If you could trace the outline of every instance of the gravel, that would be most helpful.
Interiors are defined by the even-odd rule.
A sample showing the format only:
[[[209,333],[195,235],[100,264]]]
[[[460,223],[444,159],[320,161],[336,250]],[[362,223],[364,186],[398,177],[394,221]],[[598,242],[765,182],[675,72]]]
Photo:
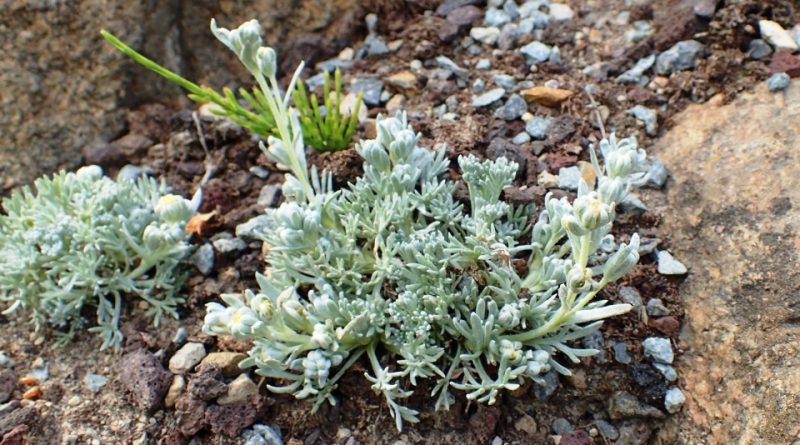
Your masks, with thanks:
[[[664,75],[668,75],[674,72],[693,68],[697,59],[705,49],[703,45],[699,42],[694,40],[685,40],[677,43],[669,49],[658,55],[655,69],[657,74]]]
[[[501,27],[506,24],[511,22],[512,18],[507,11],[494,8],[487,8],[484,19],[483,24],[488,27]]]
[[[542,401],[548,399],[555,391],[559,385],[559,381],[558,374],[555,370],[552,370],[542,376],[542,378],[544,381],[544,385],[536,384],[533,387],[533,392],[536,399]]]
[[[169,370],[175,374],[184,374],[190,370],[199,363],[206,355],[205,347],[202,343],[188,342],[173,355],[169,361]]]
[[[614,355],[614,359],[619,363],[626,364],[631,364],[632,358],[628,352],[626,342],[616,341],[612,345],[612,350]]]
[[[610,440],[615,440],[619,438],[619,430],[612,424],[604,420],[595,420],[595,425],[601,435]]]
[[[564,418],[558,418],[552,423],[552,428],[553,432],[557,435],[562,435],[569,432],[574,430],[574,428],[568,420]]]
[[[256,240],[261,238],[259,237],[273,226],[273,220],[267,215],[259,215],[243,223],[236,226],[235,233],[237,238],[246,239],[252,239]]]
[[[674,355],[670,341],[668,338],[658,337],[648,337],[643,342],[643,352],[645,356],[658,363],[667,364],[672,364],[674,359]]]
[[[644,73],[646,72],[655,64],[656,58],[655,54],[638,60],[634,66],[620,75],[616,79],[617,82],[638,84],[642,82]]]
[[[669,309],[665,307],[661,299],[653,298],[648,301],[646,307],[647,312],[649,316],[656,317],[666,316],[670,314]]]
[[[490,70],[492,65],[490,60],[485,58],[481,58],[483,59],[479,59],[477,63],[475,64],[475,68],[481,70]]]
[[[363,95],[363,102],[369,106],[377,106],[381,105],[381,94],[383,91],[384,85],[381,80],[373,78],[361,78],[354,81],[349,88],[349,92],[356,94],[362,91]]]
[[[486,45],[491,46],[496,43],[500,33],[500,29],[496,27],[473,27],[470,31],[470,36],[474,39]]]
[[[519,51],[526,57],[526,61],[530,64],[536,64],[548,61],[552,52],[552,48],[539,41],[534,41],[520,48]]]
[[[561,168],[558,173],[558,187],[562,189],[571,190],[577,190],[579,184],[582,179],[582,175],[579,169],[575,166],[570,166],[572,167]]]
[[[659,363],[653,363],[653,366],[663,375],[666,380],[670,382],[674,382],[677,378],[677,372],[673,366],[665,364]]]
[[[507,90],[515,90],[517,83],[514,77],[506,74],[495,74],[492,78],[493,82],[497,85]]]
[[[472,106],[475,108],[479,108],[488,106],[496,102],[502,98],[506,93],[505,89],[501,88],[495,88],[477,96],[473,96],[472,101]]]
[[[779,72],[771,75],[767,80],[767,84],[769,91],[774,92],[782,91],[786,89],[790,85],[791,81],[790,76],[783,72]]]
[[[677,387],[672,387],[666,392],[664,404],[667,411],[672,414],[679,412],[686,400],[684,395],[681,390]]]
[[[552,119],[537,116],[527,121],[525,128],[526,132],[535,140],[543,140],[547,138],[547,132],[552,124]]]
[[[637,105],[628,110],[628,113],[632,115],[637,119],[641,121],[645,124],[645,130],[648,135],[655,136],[658,130],[657,114],[655,110],[646,107],[642,105]]]
[[[776,22],[769,20],[759,20],[759,28],[762,38],[768,43],[777,49],[782,49],[790,51],[798,51],[798,44],[789,32],[784,29],[781,25]]]
[[[213,271],[215,262],[215,254],[213,246],[209,243],[205,243],[196,250],[190,258],[190,262],[197,268],[200,273],[207,276]]]
[[[661,275],[685,275],[688,271],[685,265],[676,259],[667,251],[657,251],[657,257],[658,261],[657,270]]]
[[[514,94],[510,97],[503,106],[497,109],[494,114],[497,118],[508,121],[519,119],[526,110],[527,112],[527,102],[519,95]]]
[[[254,424],[251,429],[246,430],[242,433],[242,437],[244,440],[244,445],[282,445],[284,443],[278,430],[268,425],[262,424]]]
[[[91,373],[87,373],[84,379],[84,382],[87,388],[93,393],[99,393],[103,387],[107,384],[108,380],[105,376],[97,374]]]
[[[575,16],[574,12],[571,7],[565,4],[555,3],[549,4],[549,15],[553,20],[558,21],[565,21],[570,20]]]
[[[530,141],[531,139],[530,135],[526,132],[524,131],[519,133],[511,139],[514,144],[520,145],[524,144]]]
[[[768,56],[772,53],[772,48],[764,40],[760,39],[753,39],[748,45],[748,51],[747,53],[750,58],[756,60],[762,59]]]

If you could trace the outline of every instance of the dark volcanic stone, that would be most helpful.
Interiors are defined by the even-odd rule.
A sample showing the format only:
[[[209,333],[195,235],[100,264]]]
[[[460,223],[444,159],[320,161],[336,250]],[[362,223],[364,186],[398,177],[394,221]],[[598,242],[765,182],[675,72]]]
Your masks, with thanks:
[[[13,370],[8,369],[0,371],[0,403],[4,403],[10,399],[13,392],[16,386],[16,375]]]
[[[172,376],[155,356],[147,350],[140,349],[123,356],[119,363],[119,380],[125,389],[129,393],[133,403],[147,412],[152,413],[160,407],[171,382]]]
[[[222,406],[218,405],[212,405],[206,410],[205,417],[206,422],[214,433],[219,434],[224,434],[230,437],[236,437],[246,428],[252,425],[263,409],[265,400],[261,396],[256,396],[247,401]]]
[[[197,374],[191,377],[187,386],[187,392],[192,396],[201,400],[208,401],[216,398],[224,394],[227,390],[227,386],[222,380],[222,372],[218,367],[205,364],[201,364],[198,368]]]
[[[502,138],[495,138],[490,144],[486,152],[487,158],[494,160],[503,157],[518,164],[518,169],[516,174],[516,178],[520,178],[525,175],[527,166],[527,159],[520,151],[517,145],[506,139]]]
[[[554,147],[566,141],[575,133],[577,120],[570,116],[560,116],[553,121],[548,130],[548,136],[545,142],[545,147]]]
[[[635,420],[623,422],[619,428],[619,437],[615,444],[618,445],[642,445],[647,444],[649,439],[652,434],[652,430],[648,425],[643,422]]]
[[[7,434],[20,425],[29,425],[36,419],[36,412],[34,408],[30,406],[23,407],[19,407],[19,403],[15,403],[18,408],[8,411],[7,413],[0,415],[0,435],[5,435]]]
[[[439,38],[443,43],[447,43],[451,42],[457,38],[460,34],[460,30],[459,26],[449,23],[445,23],[436,29],[437,34]]]
[[[177,399],[175,405],[177,421],[179,427],[182,434],[189,437],[193,436],[198,432],[206,425],[205,416],[207,405],[204,401],[200,400],[189,395],[183,395]]]
[[[0,445],[24,445],[28,443],[27,438],[29,430],[28,426],[23,424],[16,427],[11,431],[3,436],[0,441]]]
[[[592,442],[587,432],[583,430],[576,430],[574,431],[568,432],[562,435],[560,445],[588,445],[592,443]]]
[[[662,374],[648,364],[644,363],[631,366],[630,370],[630,374],[635,383],[641,388],[641,399],[647,403],[659,406],[662,404],[664,395],[667,389],[667,386]]]

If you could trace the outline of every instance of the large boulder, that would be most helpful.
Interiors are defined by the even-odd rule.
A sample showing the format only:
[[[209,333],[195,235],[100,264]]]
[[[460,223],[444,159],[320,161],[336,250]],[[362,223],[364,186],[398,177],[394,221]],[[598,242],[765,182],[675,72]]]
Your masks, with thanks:
[[[663,210],[665,231],[670,239],[672,253],[689,267],[690,273],[682,290],[686,305],[686,324],[678,346],[685,351],[677,366],[687,398],[683,416],[671,420],[672,427],[663,431],[665,443],[751,444],[796,443],[800,413],[800,169],[800,134],[796,124],[800,118],[800,81],[795,81],[785,93],[770,93],[763,84],[726,105],[715,99],[704,105],[692,105],[675,118],[675,125],[651,151],[663,160],[673,176]]]
[[[14,186],[31,182],[38,175],[81,163],[81,147],[107,142],[122,134],[125,123],[125,108],[153,100],[169,102],[183,96],[179,90],[126,59],[99,36],[99,29],[107,29],[138,50],[188,78],[216,87],[235,86],[248,79],[233,55],[214,39],[209,30],[209,20],[215,16],[222,27],[233,27],[250,18],[259,18],[264,28],[265,40],[282,54],[295,55],[286,63],[297,63],[300,57],[310,59],[329,56],[351,36],[361,14],[359,0],[259,0],[252,2],[225,0],[167,0],[152,2],[110,0],[43,1],[37,0],[11,0],[0,3],[0,33],[3,37],[0,72],[0,193]]]

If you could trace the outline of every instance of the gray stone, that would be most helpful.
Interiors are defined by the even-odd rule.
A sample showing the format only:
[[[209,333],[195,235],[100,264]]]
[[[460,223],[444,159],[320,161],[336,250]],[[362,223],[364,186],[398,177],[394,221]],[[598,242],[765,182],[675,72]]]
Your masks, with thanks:
[[[492,27],[500,27],[510,22],[512,19],[508,12],[499,9],[493,8],[488,8],[486,11],[483,23],[485,26]]]
[[[557,435],[561,435],[565,434],[574,430],[574,428],[568,420],[564,418],[558,418],[552,423],[552,428],[553,432]]]
[[[105,376],[97,374],[91,373],[87,373],[84,379],[84,383],[91,392],[97,393],[107,384],[108,380]]]
[[[667,251],[657,251],[657,258],[658,262],[657,271],[663,275],[685,275],[688,271],[686,266],[676,259]]]
[[[779,23],[769,20],[759,20],[759,30],[763,39],[777,49],[782,49],[790,51],[797,51],[799,48],[798,44],[790,33],[783,28]]]
[[[235,233],[237,238],[248,240],[261,240],[262,234],[271,229],[274,225],[272,218],[267,215],[260,215],[236,226]]]
[[[673,382],[677,380],[677,373],[674,367],[670,365],[659,363],[653,363],[653,365],[664,377],[668,382]]]
[[[475,108],[479,108],[488,106],[496,102],[501,99],[505,94],[505,89],[501,88],[495,88],[477,96],[472,96],[472,106]]]
[[[40,358],[34,362],[34,367],[29,373],[29,375],[35,378],[39,383],[43,383],[49,379],[49,364]]]
[[[548,62],[555,63],[557,63],[556,64],[561,62],[561,57],[560,50],[557,46],[553,46],[551,50],[551,52],[548,59]]]
[[[449,58],[445,56],[438,56],[435,60],[438,66],[447,70],[453,73],[457,76],[461,78],[469,78],[469,71],[459,66]]]
[[[283,445],[284,443],[278,430],[268,425],[262,424],[254,424],[251,429],[245,430],[242,434],[242,438],[245,440],[243,445]]]
[[[197,268],[200,273],[207,276],[213,271],[215,262],[215,254],[213,246],[209,243],[205,243],[194,252],[190,258],[190,262]]]
[[[667,50],[657,56],[655,70],[657,74],[664,75],[668,75],[674,72],[693,68],[698,57],[703,53],[705,48],[700,42],[693,40],[685,40],[677,43]]]
[[[619,341],[615,341],[612,345],[612,350],[616,361],[623,364],[631,364],[632,359],[627,350],[627,346],[625,342]]]
[[[8,355],[3,352],[0,352],[0,367],[10,368],[15,366],[15,361],[8,356]]]
[[[607,360],[607,355],[604,348],[604,339],[602,334],[599,330],[595,330],[581,339],[581,343],[584,348],[590,349],[594,349],[600,351],[593,358],[599,363],[605,363]]]
[[[518,25],[520,32],[526,35],[533,33],[534,30],[540,30],[546,28],[549,23],[550,17],[541,11],[535,10],[536,11],[531,11],[529,15],[521,20]]]
[[[659,410],[659,409],[641,402],[633,395],[625,391],[619,391],[613,395],[609,401],[608,411],[610,418],[616,420],[631,417],[652,418],[661,419],[665,417],[664,413]]]
[[[470,36],[474,39],[486,45],[491,46],[496,43],[500,33],[500,29],[496,27],[473,27],[470,31]]]
[[[173,343],[179,346],[183,345],[188,337],[188,331],[184,326],[180,326],[176,331],[172,339]]]
[[[595,425],[600,433],[604,437],[611,440],[615,440],[619,438],[619,430],[612,424],[604,420],[595,420]]]
[[[637,105],[628,110],[628,114],[632,115],[637,119],[641,121],[645,124],[645,130],[647,134],[653,136],[657,134],[658,130],[657,114],[655,110],[646,107],[642,105]]]
[[[275,206],[279,200],[281,195],[281,184],[268,184],[263,186],[261,190],[257,199],[257,205],[262,208],[267,208]]]
[[[672,414],[678,413],[686,400],[684,395],[681,390],[677,387],[673,387],[666,391],[664,402],[665,407],[668,412]]]
[[[541,377],[545,384],[535,384],[533,387],[533,392],[536,399],[541,401],[546,400],[553,394],[558,387],[559,383],[558,373],[554,370],[552,370],[542,376]]]
[[[596,80],[600,81],[604,81],[608,79],[608,75],[609,71],[612,67],[611,63],[605,62],[598,62],[587,66],[582,69],[583,73],[591,77]]]
[[[363,100],[366,105],[371,106],[377,106],[381,105],[381,95],[384,87],[383,83],[380,79],[372,78],[360,78],[351,84],[349,91],[354,94],[363,93]]]
[[[364,56],[371,58],[379,58],[391,52],[391,51],[381,37],[371,34],[366,37],[364,41],[364,45],[362,49],[359,53],[365,53]]]
[[[558,3],[553,3],[549,5],[549,15],[553,20],[558,21],[565,21],[570,20],[575,16],[574,12],[569,5]]]
[[[230,234],[225,234],[230,237],[220,237],[212,241],[213,246],[216,251],[220,253],[225,254],[231,253],[237,251],[245,250],[247,248],[247,244],[241,239],[230,236]]]
[[[646,185],[653,188],[660,189],[665,185],[669,175],[662,161],[656,158],[648,157],[649,163],[647,174],[647,181]]]
[[[558,187],[563,189],[570,190],[577,190],[581,180],[582,180],[582,175],[579,169],[575,166],[561,168],[558,173]]]
[[[516,20],[520,17],[520,13],[517,5],[515,0],[506,0],[503,4],[503,10],[510,16],[512,20]]]
[[[526,18],[532,15],[537,12],[541,13],[543,8],[546,8],[549,4],[549,0],[527,0],[518,8],[521,18]]]
[[[616,79],[617,82],[638,84],[642,81],[644,73],[652,67],[656,60],[655,54],[650,55],[637,61],[635,65],[632,68],[618,76]]]
[[[490,60],[485,58],[483,58],[478,60],[478,61],[475,65],[476,69],[482,70],[486,70],[490,69],[492,65]]]
[[[669,309],[664,306],[662,300],[657,298],[653,298],[648,301],[646,307],[647,312],[649,316],[656,317],[666,316],[670,314]]]
[[[527,102],[519,95],[515,94],[510,97],[503,106],[497,109],[494,114],[497,118],[507,121],[519,119],[523,113],[527,111]]]
[[[635,287],[626,286],[619,289],[619,295],[622,301],[635,307],[640,307],[643,305],[643,301],[639,292]]]
[[[752,39],[748,45],[748,50],[747,55],[752,59],[757,60],[762,59],[768,56],[772,53],[772,49],[764,40],[760,39]]]
[[[179,349],[169,360],[169,368],[172,373],[177,374],[184,374],[189,371],[201,361],[205,357],[206,353],[205,346],[201,343],[189,342]]]
[[[526,132],[535,140],[543,140],[547,138],[547,132],[552,124],[552,119],[537,116],[527,121],[525,128]]]
[[[527,132],[523,131],[518,134],[512,138],[512,142],[515,144],[520,145],[524,144],[530,141],[531,140],[530,136]]]
[[[652,361],[665,364],[672,364],[674,359],[674,355],[670,341],[668,338],[658,337],[648,337],[642,342],[644,356],[650,358]]]
[[[448,96],[448,97],[445,101],[448,111],[453,112],[457,110],[459,102],[458,101],[458,97],[454,95],[450,96]]]
[[[135,180],[144,175],[146,170],[141,167],[130,164],[126,164],[118,172],[116,177],[116,181],[129,180]]]
[[[550,46],[546,45],[539,41],[534,41],[520,48],[519,51],[525,56],[526,60],[529,64],[536,64],[545,62],[549,60],[552,50]]]
[[[519,41],[523,34],[519,29],[518,26],[512,23],[510,23],[503,26],[497,41],[497,47],[502,50],[510,50],[516,47]]]
[[[516,174],[516,179],[521,179],[525,174],[527,166],[527,158],[522,154],[520,148],[506,139],[500,137],[493,139],[486,150],[486,158],[494,160],[503,157],[516,163],[518,167]]]
[[[775,73],[770,76],[767,81],[767,84],[769,91],[774,92],[782,91],[786,89],[790,85],[791,81],[790,77],[784,72],[778,72],[780,73]]]
[[[270,176],[270,171],[260,166],[254,166],[250,167],[249,172],[255,176],[261,179],[266,179]]]
[[[433,116],[439,118],[440,118],[445,114],[448,112],[446,104],[440,104],[442,105],[433,108]]]
[[[641,20],[633,23],[633,29],[628,30],[625,34],[628,41],[634,43],[642,40],[650,36],[653,32],[653,26],[647,21]]]
[[[482,79],[478,78],[473,82],[472,87],[472,88],[476,94],[478,94],[482,93],[485,89],[485,83]],[[473,98],[474,100],[474,95]]]
[[[509,91],[513,90],[517,87],[515,77],[505,74],[495,74],[492,78],[493,82],[497,85]]]
[[[471,5],[475,5],[485,3],[481,0],[445,0],[438,6],[435,12],[437,16],[438,15],[443,17],[448,15],[449,12],[458,8]]]

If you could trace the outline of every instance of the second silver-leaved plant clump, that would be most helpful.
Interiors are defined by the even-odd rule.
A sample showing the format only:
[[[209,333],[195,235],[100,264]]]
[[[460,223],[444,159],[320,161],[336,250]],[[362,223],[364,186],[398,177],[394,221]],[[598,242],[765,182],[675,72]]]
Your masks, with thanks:
[[[223,295],[224,304],[209,303],[204,329],[207,333],[251,340],[255,346],[241,366],[256,366],[258,374],[271,378],[270,390],[312,400],[315,409],[324,402],[335,403],[333,392],[344,373],[364,355],[370,367],[366,375],[374,390],[383,394],[400,430],[404,421],[417,422],[417,412],[404,404],[422,378],[432,380],[437,409],[447,409],[453,401],[452,389],[464,391],[468,399],[493,404],[501,390],[515,390],[527,379],[541,384],[543,375],[552,369],[568,375],[565,359],[574,363],[599,351],[575,347],[575,341],[597,330],[604,318],[627,312],[632,307],[594,299],[600,290],[629,271],[638,262],[638,235],[633,235],[628,244],[617,244],[610,232],[615,216],[615,206],[629,198],[628,191],[646,181],[645,155],[632,138],[618,141],[613,137],[600,143],[603,167],[593,152],[592,163],[597,180],[581,185],[575,202],[549,197],[532,227],[533,207],[513,207],[500,199],[503,188],[511,184],[518,166],[504,158],[482,162],[471,156],[458,158],[469,193],[468,207],[453,198],[457,183],[447,178],[449,164],[443,149],[436,152],[418,146],[419,138],[402,114],[377,120],[377,139],[360,141],[356,149],[364,160],[364,175],[342,190],[333,190],[330,174],[308,169],[298,120],[276,88],[264,88],[265,94],[272,94],[281,138],[270,137],[267,154],[290,172],[283,187],[287,200],[279,208],[266,210],[270,225],[262,234],[266,247],[266,273],[257,275],[260,290]],[[248,68],[261,70],[268,51],[255,47],[257,27],[250,22],[236,31],[215,30],[215,34],[237,53]]]

